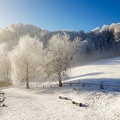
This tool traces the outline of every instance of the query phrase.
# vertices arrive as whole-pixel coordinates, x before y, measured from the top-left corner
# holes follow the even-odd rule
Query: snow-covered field
[[[100,91],[99,86],[98,88],[94,86],[89,86],[84,88],[80,86],[71,86],[73,87],[65,86],[61,88],[60,88],[56,86],[51,88],[38,88],[34,89],[32,88],[28,90],[25,89],[24,86],[22,86],[18,88],[16,87],[12,87],[4,88],[3,90],[6,94],[7,99],[5,100],[6,107],[0,107],[0,120],[120,120],[120,92],[118,91],[120,88],[109,88],[109,92],[107,87],[104,91]],[[73,68],[69,73],[69,78],[66,82],[78,82],[78,78],[80,82],[99,83],[104,80],[104,84],[111,84],[120,85],[120,69],[119,71],[120,65],[120,57],[116,57],[118,58],[115,58],[103,60],[98,61],[85,66]],[[83,107],[80,107],[76,105],[72,104],[72,100],[76,100],[77,101],[83,103]],[[67,96],[70,100],[65,100],[59,99],[59,95]]]

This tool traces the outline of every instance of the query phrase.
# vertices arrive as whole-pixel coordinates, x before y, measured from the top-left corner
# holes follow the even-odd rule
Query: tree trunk
[[[62,82],[61,75],[62,74],[58,73],[58,77],[59,83],[59,87],[62,87]]]
[[[4,71],[4,78],[6,82],[6,75]]]
[[[27,78],[26,81],[26,89],[29,89],[29,83]]]
[[[27,61],[27,65],[26,76],[26,89],[29,89],[29,85],[28,74],[28,63]]]

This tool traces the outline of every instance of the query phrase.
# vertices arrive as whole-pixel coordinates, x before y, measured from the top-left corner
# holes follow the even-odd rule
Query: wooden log
[[[5,106],[4,102],[6,98],[7,97],[4,97],[0,99],[0,104],[1,108],[3,106]]]
[[[0,97],[0,102],[4,102],[6,98],[7,97],[2,97],[1,99]]]
[[[64,99],[67,100],[68,98],[63,96],[59,96],[60,99]]]
[[[6,93],[0,92],[0,95],[4,95]]]
[[[78,106],[82,107],[82,103],[76,102],[77,101],[72,101],[72,104],[74,104]]]

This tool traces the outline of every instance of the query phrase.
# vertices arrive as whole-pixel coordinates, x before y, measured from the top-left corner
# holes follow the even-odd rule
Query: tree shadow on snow
[[[90,107],[88,105],[84,104],[82,104],[82,107]]]
[[[102,72],[91,72],[93,73],[89,73],[76,76],[68,77],[67,80],[66,79],[62,79],[66,81],[72,79],[77,78],[89,76],[95,76],[100,75],[105,73]]]

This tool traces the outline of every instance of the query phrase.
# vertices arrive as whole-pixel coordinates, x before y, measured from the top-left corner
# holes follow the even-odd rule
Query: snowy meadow
[[[100,88],[95,86],[86,86],[84,87],[80,85],[75,85],[69,86],[69,85],[61,87],[56,86],[41,88],[43,87],[32,87],[29,89],[25,89],[25,85],[19,85],[21,86],[16,86],[6,87],[2,88],[2,91],[5,92],[7,98],[5,102],[6,106],[7,107],[0,107],[0,119],[3,120],[64,120],[97,120],[95,119],[102,120],[119,120],[120,118],[120,109],[119,105],[120,103],[119,97],[120,99],[120,94],[118,90],[120,90],[120,88],[110,87],[109,88],[105,87],[104,90],[100,90]],[[102,80],[104,84],[110,84],[119,85],[119,73],[120,61],[120,57],[116,57],[118,58],[107,59],[96,61],[84,66],[72,68],[68,73],[68,76],[64,82],[78,82],[79,78],[79,82],[98,83]],[[72,104],[72,100],[74,100],[83,104],[83,106],[81,107],[74,104]],[[69,98],[68,100],[60,99],[59,98],[60,95]]]

